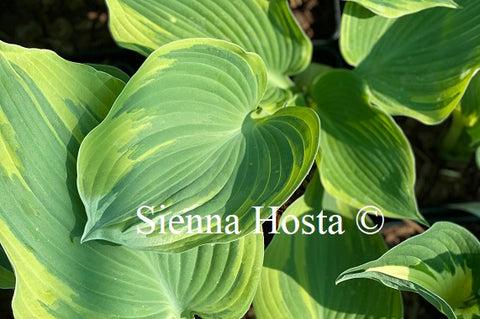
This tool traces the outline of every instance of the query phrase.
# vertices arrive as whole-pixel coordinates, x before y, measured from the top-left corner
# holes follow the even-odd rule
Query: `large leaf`
[[[318,116],[312,110],[302,107],[287,107],[270,116],[264,114],[259,103],[265,88],[265,68],[260,58],[255,54],[247,53],[237,46],[224,41],[208,39],[188,39],[171,43],[160,48],[148,58],[120,95],[106,119],[85,140],[81,148],[78,161],[78,186],[89,218],[83,239],[104,239],[132,247],[165,251],[181,251],[206,243],[231,241],[253,231],[257,227],[253,206],[282,205],[300,184],[311,167],[318,148],[319,132]],[[158,225],[150,235],[151,227],[137,216],[137,210],[144,205],[153,207],[154,215],[147,210],[143,212]],[[233,215],[238,216],[238,233],[229,234],[226,226]],[[187,223],[170,229],[170,223],[193,216],[190,231]],[[221,216],[221,222],[214,221],[209,227],[206,220],[214,215]],[[267,218],[270,210],[264,209],[262,216]],[[165,233],[160,233],[163,225]]]
[[[361,5],[367,8],[377,14],[385,17],[394,18],[417,12],[423,10],[436,7],[441,7],[458,8],[458,5],[452,0],[424,0],[420,1],[418,0],[350,0],[348,1],[356,2]]]
[[[429,124],[438,123],[447,117],[460,100],[471,78],[480,65],[480,2],[475,0],[459,0],[460,9],[434,8],[396,19],[390,19],[375,15],[356,3],[347,3],[342,20],[341,41],[342,53],[349,63],[357,67],[356,72],[367,80],[371,92],[372,102],[392,114],[410,116]]]
[[[140,252],[98,241],[80,244],[80,238],[86,221],[85,212],[76,189],[76,156],[83,137],[102,120],[123,86],[122,82],[92,68],[64,61],[52,52],[40,50],[28,50],[0,42],[0,147],[2,154],[0,160],[0,240],[14,267],[17,280],[13,306],[16,318],[193,318],[193,313],[199,313],[204,318],[238,318],[248,309],[258,282],[262,259],[263,243],[261,238],[250,236],[230,244],[200,247],[180,255],[166,255],[150,252]]]
[[[417,292],[450,318],[456,318],[463,319],[480,317],[480,243],[472,234],[462,227],[451,223],[441,222],[435,224],[427,231],[404,242],[390,250],[377,260],[349,269],[339,277],[339,282],[356,278],[368,278],[376,280],[390,287],[401,290]]]
[[[107,0],[111,18],[110,27],[113,35],[117,42],[121,45],[147,55],[162,45],[175,40],[189,38],[215,38],[230,41],[242,47],[246,50],[258,53],[265,62],[269,71],[280,78],[273,79],[283,83],[282,75],[289,75],[299,72],[309,64],[312,48],[310,42],[296,22],[288,6],[287,1],[281,0],[243,0],[232,2],[217,0],[194,1],[186,0]]]
[[[411,148],[405,136],[390,116],[369,105],[367,89],[363,81],[351,71],[343,70],[336,70],[319,77],[313,84],[311,92],[311,105],[318,114],[322,122],[321,152],[317,161],[321,174],[322,182],[328,192],[357,208],[373,205],[378,207],[385,216],[396,218],[410,218],[423,222],[423,218],[418,211],[413,188],[415,180],[414,160]]]
[[[14,288],[15,284],[15,277],[10,263],[4,251],[0,245],[0,289],[7,289]]]
[[[345,269],[379,256],[387,250],[380,234],[369,236],[362,233],[355,226],[354,216],[344,210],[342,216],[344,234],[321,234],[317,231],[310,235],[302,234],[302,230],[311,231],[304,224],[297,233],[290,235],[283,233],[277,234],[267,248],[260,285],[254,300],[255,313],[259,319],[266,318],[385,318],[402,318],[402,304],[400,294],[377,283],[351,282],[335,286],[335,278]],[[306,193],[292,204],[281,217],[280,225],[287,219],[286,224],[290,231],[294,228],[294,217],[301,221],[308,215],[318,215],[322,210],[327,217],[338,213],[326,210],[322,196],[328,196],[322,188],[317,174],[308,186]],[[324,230],[331,226],[328,220],[324,220]]]
[[[232,42],[249,51],[258,53],[264,61],[267,67],[269,88],[264,98],[271,104],[270,108],[283,104],[291,95],[287,89],[293,85],[287,76],[297,73],[306,67],[310,61],[312,46],[310,42],[296,22],[285,0],[242,0],[238,1],[210,0],[195,1],[187,0],[107,0],[110,14],[110,28],[115,39],[120,45],[147,55],[162,45],[178,39],[195,38],[216,38]]]

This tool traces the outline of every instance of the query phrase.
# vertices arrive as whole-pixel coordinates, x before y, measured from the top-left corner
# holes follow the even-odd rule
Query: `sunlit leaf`
[[[404,242],[390,250],[377,260],[349,269],[339,277],[339,282],[357,278],[368,278],[376,280],[387,286],[400,290],[417,292],[432,304],[449,318],[480,318],[480,243],[472,234],[462,227],[451,223],[441,222],[435,224],[427,231]]]
[[[260,102],[265,89],[266,74],[263,62],[256,54],[247,53],[237,46],[224,41],[208,39],[188,39],[175,42],[164,46],[151,55],[129,82],[115,103],[105,121],[89,134],[82,145],[78,159],[79,189],[89,218],[83,240],[103,239],[136,248],[166,251],[182,251],[206,243],[231,241],[255,230],[256,222],[253,206],[281,206],[301,183],[312,166],[319,143],[319,121],[314,111],[304,107],[289,107],[281,109],[273,115],[263,112]],[[154,230],[137,216],[137,210],[144,205],[153,207],[154,215],[149,211],[144,212],[156,225]],[[234,230],[232,215],[238,216],[238,233],[226,233]],[[222,219],[208,226],[207,219],[215,215]],[[191,220],[171,228],[171,221],[186,220],[190,216]],[[268,217],[270,210],[264,209],[262,217]]]
[[[459,9],[441,8],[433,8],[396,19],[390,19],[375,15],[358,4],[350,2],[346,5],[342,19],[341,42],[341,51],[346,60],[356,67],[355,72],[365,79],[369,86],[372,102],[391,114],[411,116],[427,124],[438,123],[447,117],[459,102],[467,86],[475,72],[480,66],[480,2],[473,0],[458,0]]]
[[[387,249],[380,234],[371,236],[361,233],[355,225],[355,218],[348,212],[342,211],[344,234],[321,234],[317,231],[310,235],[302,234],[302,230],[310,231],[308,226],[303,225],[297,233],[290,235],[285,233],[277,234],[267,248],[260,285],[254,300],[254,307],[257,318],[308,318],[312,319],[335,318],[402,318],[402,304],[400,294],[377,283],[351,282],[335,286],[335,278],[347,268],[380,256]],[[290,230],[294,229],[294,217],[301,221],[308,215],[316,216],[323,210],[326,216],[332,216],[338,212],[324,210],[326,206],[322,197],[328,196],[322,188],[317,174],[308,186],[306,193],[292,204],[283,214],[281,222],[288,218],[287,226]],[[332,224],[326,218],[323,222],[325,232]],[[314,227],[319,227],[316,221]]]
[[[268,86],[265,98],[270,104],[269,108],[276,109],[292,96],[287,89],[293,85],[288,76],[297,73],[306,67],[310,61],[312,50],[312,45],[295,20],[289,8],[286,0],[242,0],[238,1],[210,0],[195,1],[189,0],[107,0],[110,16],[110,27],[113,36],[119,45],[147,55],[162,45],[175,40],[190,38],[214,38],[229,41],[239,45],[247,51],[258,53],[266,64],[268,75]]]
[[[414,160],[411,148],[405,136],[392,118],[381,111],[369,105],[367,89],[362,79],[352,72],[345,70],[336,70],[319,77],[314,83],[311,92],[311,105],[318,114],[322,123],[321,153],[316,162],[320,168],[322,182],[328,192],[357,208],[373,205],[379,208],[385,216],[396,218],[411,218],[424,223],[423,218],[418,211],[413,187],[415,180]]]
[[[349,0],[357,3],[367,8],[377,14],[385,17],[394,18],[431,8],[438,7],[458,8],[458,5],[452,0],[381,0]]]
[[[25,49],[0,42],[0,184],[0,241],[12,263],[17,280],[13,304],[14,316],[20,318],[193,318],[193,312],[204,318],[239,318],[246,312],[258,284],[263,252],[262,238],[251,235],[232,243],[198,248],[179,254],[164,255],[151,252],[141,252],[99,241],[80,244],[80,239],[86,220],[85,212],[76,189],[76,157],[80,143],[86,134],[102,120],[124,85],[121,81],[87,66],[66,62],[50,51]]]

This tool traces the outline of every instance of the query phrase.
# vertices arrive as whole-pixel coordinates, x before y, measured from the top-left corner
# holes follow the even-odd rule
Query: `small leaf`
[[[424,0],[420,1],[416,0],[349,0],[357,3],[367,8],[377,14],[385,17],[394,18],[402,16],[420,11],[431,8],[438,7],[458,8],[459,6],[452,0]]]
[[[310,235],[302,234],[301,230],[310,231],[304,224],[297,233],[290,235],[284,233],[276,234],[267,249],[259,288],[254,300],[254,307],[257,318],[309,318],[313,319],[332,318],[402,318],[402,301],[399,293],[375,283],[351,282],[336,286],[334,281],[340,272],[351,266],[379,256],[387,250],[380,234],[368,236],[360,232],[355,226],[354,217],[344,211],[342,215],[344,234],[321,234],[317,231]],[[317,173],[310,183],[305,194],[288,207],[282,216],[281,223],[288,218],[288,227],[294,228],[293,217],[301,221],[308,215],[317,216],[322,210],[328,217],[339,213],[323,210],[330,197],[323,190]],[[323,220],[325,231],[330,225],[328,220]]]
[[[476,70],[480,68],[480,2],[473,0],[458,0],[457,2],[461,8],[453,10],[448,8],[434,8],[395,19],[376,16],[358,4],[350,2],[346,4],[342,20],[341,39],[341,51],[347,61],[356,67],[355,72],[365,79],[369,87],[372,102],[392,115],[407,115],[428,124],[438,123],[445,119],[457,105]]]
[[[334,196],[357,208],[373,205],[379,208],[385,216],[396,218],[409,218],[426,223],[418,211],[413,187],[415,180],[414,160],[411,148],[404,134],[392,118],[381,111],[369,105],[367,89],[362,79],[352,72],[345,70],[336,70],[319,77],[313,84],[311,96],[312,107],[318,114],[322,122],[321,152],[317,159],[317,164],[320,168],[320,175],[326,190]]]
[[[85,212],[76,187],[76,156],[81,142],[85,135],[101,121],[124,86],[122,82],[103,72],[99,72],[91,67],[65,61],[51,51],[26,49],[0,42],[0,192],[0,241],[14,266],[17,282],[12,306],[15,318],[193,318],[193,312],[204,318],[239,318],[247,311],[257,287],[263,259],[263,241],[261,236],[251,235],[227,244],[196,248],[184,253],[167,255],[151,252],[140,252],[98,241],[80,244],[80,238],[86,221]]]
[[[81,147],[78,162],[78,187],[87,211],[88,220],[83,240],[103,239],[135,248],[180,252],[206,243],[231,241],[254,231],[256,227],[255,213],[252,206],[280,206],[286,201],[304,179],[313,164],[319,143],[319,121],[314,111],[304,107],[286,107],[271,115],[263,111],[260,102],[265,90],[265,67],[258,55],[244,52],[240,47],[223,41],[208,39],[189,39],[176,41],[160,48],[151,55],[129,82],[115,103],[106,119],[86,138]],[[156,225],[154,230],[137,216],[137,210],[144,205],[153,207],[154,215],[149,215]],[[174,229],[170,226],[171,220],[187,220],[189,215],[193,222],[186,222]],[[234,231],[233,219],[238,217],[238,233],[227,233],[227,225],[231,225],[230,231]],[[216,214],[221,220],[208,225],[206,220]],[[262,216],[268,218],[269,210],[265,209]]]
[[[377,260],[349,269],[339,276],[338,282],[359,278],[368,278],[376,280],[389,287],[401,290],[417,292],[449,318],[478,318],[480,314],[480,243],[472,234],[462,227],[451,223],[440,222],[435,224],[426,232],[410,239],[393,248]]]

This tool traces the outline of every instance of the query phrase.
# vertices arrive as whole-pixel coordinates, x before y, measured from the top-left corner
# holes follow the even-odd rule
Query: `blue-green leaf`
[[[289,8],[286,0],[240,0],[236,1],[214,0],[204,0],[200,1],[184,0],[107,0],[110,14],[110,29],[115,40],[122,46],[146,55],[163,45],[176,40],[191,38],[211,38],[224,40],[237,44],[247,51],[258,53],[267,66],[268,80],[267,92],[263,98],[265,106],[273,111],[283,106],[292,96],[289,89],[293,84],[288,76],[299,72],[308,66],[312,52],[312,44],[297,23]]]
[[[415,172],[413,154],[409,143],[401,130],[391,117],[376,108],[369,106],[368,90],[363,80],[353,72],[345,70],[336,70],[321,76],[314,82],[311,92],[311,105],[320,117],[322,124],[321,152],[317,158],[317,164],[320,168],[322,182],[328,192],[357,208],[374,205],[382,211],[385,216],[396,218],[410,218],[425,223],[418,210],[414,193]]]
[[[476,70],[480,68],[480,2],[475,0],[458,0],[459,9],[441,8],[430,9],[395,19],[376,16],[358,4],[350,2],[346,5],[342,19],[341,42],[341,51],[346,60],[356,67],[355,72],[366,80],[369,87],[372,103],[391,114],[410,116],[428,124],[438,123],[446,118],[459,102]]]
[[[30,50],[0,42],[0,241],[15,269],[16,285],[12,307],[16,318],[193,318],[193,314],[198,314],[203,318],[239,318],[247,311],[257,287],[263,258],[263,241],[260,235],[251,235],[227,244],[200,247],[181,254],[166,255],[150,252],[141,252],[99,241],[81,244],[80,239],[86,220],[86,214],[76,188],[76,158],[80,144],[87,133],[100,123],[124,86],[123,82],[91,67],[65,61],[52,52],[44,50]]]
[[[286,201],[304,179],[311,167],[318,149],[320,132],[318,118],[313,110],[303,107],[285,107],[272,114],[264,110],[261,101],[266,85],[266,68],[258,55],[244,52],[240,47],[224,41],[209,39],[187,39],[170,43],[160,48],[151,55],[129,82],[116,101],[105,121],[89,134],[81,146],[78,162],[78,187],[89,217],[83,240],[103,239],[135,248],[179,252],[207,243],[233,241],[255,230],[256,222],[253,206],[280,206]],[[154,224],[149,224],[137,216],[138,209],[143,206],[153,207],[144,213]],[[209,225],[207,221],[215,215],[220,218]],[[262,217],[267,217],[269,211],[264,209]],[[171,228],[172,222],[180,223]]]

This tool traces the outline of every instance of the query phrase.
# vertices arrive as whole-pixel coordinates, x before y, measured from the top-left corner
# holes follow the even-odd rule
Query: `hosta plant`
[[[419,211],[414,192],[415,166],[411,145],[392,116],[405,115],[427,124],[443,122],[453,111],[468,136],[469,157],[478,145],[479,81],[475,74],[480,67],[480,2],[474,0],[384,1],[355,0],[344,5],[340,42],[342,55],[353,68],[337,70],[311,63],[312,45],[296,22],[285,0],[108,0],[111,33],[118,44],[145,55],[145,62],[130,79],[111,67],[70,63],[49,50],[27,49],[0,41],[0,242],[4,250],[0,255],[0,288],[15,288],[12,309],[17,318],[194,318],[241,318],[252,304],[258,318],[403,318],[401,290],[417,292],[449,318],[480,318],[480,242],[463,227],[444,221],[388,251],[380,234],[365,234],[358,229],[359,221],[370,230],[375,228],[362,209],[394,219],[410,219],[429,226]],[[263,228],[275,237],[265,251],[261,223],[268,219],[274,224]],[[289,200],[294,192],[306,186],[306,192],[294,200]],[[281,205],[287,207],[278,221],[276,217]]]

